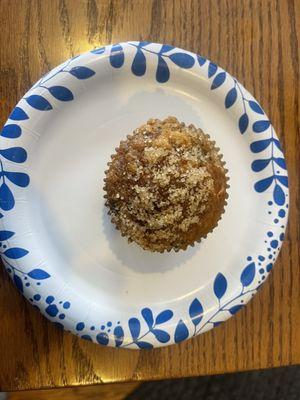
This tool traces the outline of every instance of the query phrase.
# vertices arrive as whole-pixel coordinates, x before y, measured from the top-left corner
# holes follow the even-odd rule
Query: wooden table
[[[0,390],[34,389],[113,382],[144,380],[211,374],[288,365],[300,363],[300,339],[299,200],[299,121],[300,115],[299,82],[300,0],[194,0],[143,0],[108,1],[104,0],[0,0],[0,66],[1,124],[5,121],[16,102],[41,75],[69,57],[97,46],[113,42],[139,39],[172,44],[196,52],[215,61],[238,78],[261,103],[272,121],[281,139],[287,158],[291,190],[290,222],[285,241],[274,271],[259,293],[243,311],[220,327],[185,343],[165,348],[139,352],[100,347],[60,331],[31,307],[17,291],[5,272],[1,270],[0,287]]]

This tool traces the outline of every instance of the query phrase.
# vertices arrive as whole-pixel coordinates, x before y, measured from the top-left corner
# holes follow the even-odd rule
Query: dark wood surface
[[[237,77],[260,102],[272,121],[283,145],[288,163],[291,191],[290,221],[285,242],[273,272],[259,293],[243,311],[215,330],[177,346],[141,352],[102,348],[60,331],[31,307],[16,290],[4,271],[0,271],[0,390],[11,390],[56,387],[189,376],[264,368],[300,363],[300,299],[299,240],[299,70],[300,0],[194,0],[160,0],[89,1],[77,0],[0,0],[0,64],[1,124],[5,121],[16,102],[41,75],[69,57],[100,45],[127,40],[146,40],[172,44],[196,52],[213,60]]]
[[[87,386],[82,386],[69,388],[40,390],[17,391],[7,394],[7,400],[124,400],[142,384],[134,381],[129,383],[117,383],[101,385]]]

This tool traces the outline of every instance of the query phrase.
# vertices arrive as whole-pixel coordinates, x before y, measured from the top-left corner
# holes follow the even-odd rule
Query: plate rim
[[[231,87],[224,97],[224,106],[226,110],[236,105],[241,100],[242,110],[237,122],[238,128],[242,135],[251,133],[257,138],[250,143],[250,151],[258,155],[268,148],[272,148],[270,159],[257,158],[252,164],[252,171],[258,173],[272,166],[271,175],[257,181],[254,188],[257,193],[264,193],[274,186],[269,206],[278,209],[279,214],[288,203],[288,176],[279,140],[266,114],[260,105],[238,80],[216,64],[205,58],[189,51],[177,47],[155,43],[130,41],[101,47],[68,60],[52,70],[38,81],[21,99],[10,115],[1,133],[1,143],[7,145],[11,140],[16,141],[22,134],[22,129],[27,129],[26,124],[32,115],[24,105],[31,107],[33,112],[42,113],[48,112],[54,107],[51,100],[67,102],[73,100],[73,92],[66,86],[44,86],[61,72],[66,72],[67,77],[81,82],[90,79],[97,73],[92,68],[93,62],[103,58],[110,68],[121,70],[126,61],[126,56],[134,50],[135,54],[132,60],[131,73],[137,77],[144,75],[149,55],[157,58],[156,82],[162,85],[171,79],[171,74],[175,69],[184,71],[192,69],[207,80],[211,90],[223,90],[223,82],[230,80]],[[28,250],[22,247],[16,247],[13,243],[16,233],[11,227],[7,227],[5,216],[13,210],[15,201],[11,183],[24,190],[30,183],[30,176],[24,172],[4,170],[3,166],[8,161],[17,165],[26,163],[27,155],[26,149],[18,146],[0,150],[0,160],[2,172],[2,182],[0,188],[0,240],[2,248],[1,254],[5,267],[18,289],[51,321],[82,338],[104,345],[126,348],[140,349],[164,346],[183,341],[206,331],[218,325],[219,321],[214,322],[212,317],[205,321],[205,312],[199,299],[195,297],[186,312],[186,317],[190,319],[189,326],[184,318],[172,323],[173,311],[168,309],[162,310],[155,316],[150,308],[146,307],[141,310],[141,315],[129,318],[127,327],[117,323],[113,328],[111,320],[98,329],[86,325],[82,319],[75,321],[70,301],[66,300],[58,304],[53,295],[42,296],[30,286],[30,281],[41,285],[51,277],[46,270],[37,267],[28,271],[20,265],[29,254]],[[278,251],[274,260],[258,270],[251,259],[241,271],[240,279],[243,291],[234,299],[222,304],[227,288],[227,279],[222,273],[218,273],[214,280],[212,290],[219,303],[218,313],[229,306],[228,313],[222,317],[222,322],[228,319],[242,308],[258,290],[262,283],[255,282],[254,276],[259,273],[266,279],[274,264],[281,246],[288,217],[288,207],[281,218],[282,228],[274,227],[268,243]],[[274,171],[274,164],[286,173],[279,176]],[[233,302],[243,297],[243,305]],[[274,157],[275,151],[281,153],[283,157]],[[65,318],[69,312],[72,318]],[[264,139],[258,139],[262,133]],[[263,275],[260,270],[264,269]]]

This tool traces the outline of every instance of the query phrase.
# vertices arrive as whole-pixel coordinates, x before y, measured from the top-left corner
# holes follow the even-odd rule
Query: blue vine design
[[[214,293],[218,300],[219,306],[217,310],[199,329],[194,331],[194,336],[200,333],[208,324],[212,324],[214,328],[224,321],[213,321],[219,313],[226,311],[233,315],[234,315],[243,308],[244,304],[240,302],[239,304],[234,304],[238,300],[248,294],[257,292],[258,288],[245,290],[249,286],[250,286],[254,279],[256,274],[256,267],[254,261],[245,267],[240,276],[240,280],[242,287],[241,291],[238,295],[221,305],[221,300],[226,293],[227,287],[227,281],[224,275],[220,273],[216,276],[214,283]]]
[[[74,59],[74,57],[66,62],[58,71],[51,75],[51,72],[42,78],[33,88],[33,90],[40,88],[42,88],[46,90],[57,100],[65,102],[74,100],[74,96],[71,90],[64,86],[59,85],[51,86],[45,86],[45,82],[46,83],[53,79],[57,75],[62,73],[66,73],[70,74],[79,80],[83,80],[88,79],[95,75],[95,71],[85,66],[75,66],[70,69],[68,69],[69,66]],[[48,111],[53,109],[51,103],[44,97],[40,95],[36,94],[30,94],[29,96],[24,98],[29,105],[35,109],[42,111]]]
[[[271,167],[271,173],[268,177],[261,180],[255,183],[254,187],[256,191],[260,193],[266,191],[274,182],[273,195],[273,199],[275,203],[279,206],[284,206],[286,199],[286,195],[283,188],[288,188],[288,178],[286,172],[284,175],[280,175],[280,170],[276,171],[275,167],[276,168],[280,167],[281,170],[286,171],[286,167],[285,161],[283,157],[275,157],[274,152],[274,145],[281,151],[281,147],[279,141],[276,139],[274,137],[273,127],[271,125],[271,134],[269,138],[253,142],[250,146],[251,151],[255,153],[259,153],[264,151],[265,149],[270,148],[270,156],[267,158],[260,159],[253,161],[251,167],[254,172],[259,172],[265,169],[270,165]]]
[[[168,59],[180,68],[189,69],[193,67],[195,63],[194,57],[189,54],[182,52],[177,52],[169,54],[168,53],[176,48],[170,45],[162,45],[160,51],[150,50],[147,46],[152,43],[144,41],[136,43],[127,43],[136,49],[136,53],[131,66],[131,70],[134,75],[140,77],[146,73],[147,66],[145,53],[156,55],[158,60],[156,72],[156,80],[160,83],[164,83],[168,81],[170,77],[170,71],[166,59]],[[109,60],[112,67],[117,68],[121,68],[125,61],[125,57],[124,50],[121,44],[116,44],[111,46]],[[105,49],[104,47],[96,49],[91,52],[98,55],[104,53]]]
[[[173,312],[169,309],[160,312],[155,319],[152,312],[150,308],[144,308],[141,312],[142,316],[148,327],[148,331],[141,335],[140,334],[141,326],[140,322],[137,318],[133,318],[129,319],[128,324],[129,328],[132,338],[132,342],[126,343],[123,347],[129,346],[133,344],[137,345],[141,349],[149,349],[153,347],[152,343],[140,340],[151,333],[155,337],[158,342],[163,343],[167,343],[170,339],[169,333],[156,326],[163,324],[168,321],[173,317]],[[118,333],[115,328],[114,335],[117,340],[116,345],[121,342]]]
[[[213,284],[213,290],[219,304],[215,313],[203,324],[201,323],[205,314],[203,307],[199,299],[195,298],[190,304],[188,312],[190,319],[190,323],[193,327],[193,331],[192,336],[196,336],[201,332],[210,324],[215,327],[225,320],[222,313],[227,312],[231,315],[235,314],[243,308],[243,297],[249,294],[254,294],[260,286],[256,286],[253,290],[249,288],[254,281],[257,274],[256,269],[256,263],[251,261],[243,270],[240,276],[241,287],[241,292],[236,296],[223,304],[221,302],[226,294],[228,283],[226,278],[222,273],[218,273]],[[141,313],[142,317],[148,328],[146,331],[141,333],[141,321],[136,317],[128,319],[128,327],[132,340],[128,342],[124,342],[125,335],[123,327],[118,323],[110,336],[112,322],[107,322],[108,332],[104,331],[106,325],[102,325],[101,330],[95,337],[97,343],[107,346],[113,340],[116,347],[126,348],[134,345],[140,349],[150,349],[154,347],[150,340],[145,340],[150,334],[160,343],[165,344],[169,342],[171,338],[169,333],[165,330],[161,329],[160,325],[164,324],[172,319],[174,315],[172,311],[168,309],[161,312],[154,318],[151,308],[142,308]],[[174,342],[178,343],[190,337],[190,332],[186,321],[180,319],[177,323],[174,333]],[[84,322],[80,322],[75,325],[78,332],[83,331],[86,327]],[[93,341],[91,335],[84,333],[80,337],[87,340]],[[273,264],[268,264],[267,273],[271,270]],[[222,320],[216,320],[216,317],[220,314]],[[265,257],[259,256],[260,261]],[[95,330],[94,325],[89,329]],[[247,260],[253,260],[249,256]],[[240,298],[240,303],[236,303]]]
[[[189,69],[193,67],[195,63],[194,57],[186,53],[178,52],[166,54],[175,49],[175,47],[170,45],[162,45],[160,51],[158,52],[151,50],[146,47],[149,43],[147,42],[139,42],[139,44],[130,43],[130,45],[136,48],[136,54],[132,63],[131,69],[133,74],[137,76],[143,76],[146,71],[146,58],[144,53],[148,53],[156,55],[158,59],[157,67],[156,72],[156,80],[160,83],[164,83],[168,81],[170,77],[170,71],[167,62],[164,60],[168,59],[169,60],[179,67],[185,69]]]
[[[11,231],[5,230],[0,230],[0,246],[1,250],[0,253],[5,266],[7,271],[11,276],[18,289],[23,293],[23,280],[28,282],[25,282],[25,286],[30,286],[30,280],[38,281],[39,286],[41,281],[50,278],[50,276],[45,270],[38,268],[33,269],[29,272],[25,272],[21,270],[15,266],[11,264],[10,260],[14,260],[21,259],[29,253],[26,249],[18,247],[11,247],[7,248],[7,246],[4,242],[5,242],[12,238],[16,233]]]
[[[258,134],[268,131],[270,132],[270,136],[264,139],[252,142],[249,149],[255,154],[260,153],[267,149],[270,146],[271,150],[269,158],[260,159],[253,161],[251,167],[254,172],[260,172],[266,169],[270,164],[271,168],[271,174],[267,177],[255,183],[254,188],[258,193],[265,192],[271,185],[274,181],[273,198],[275,203],[280,206],[284,205],[286,196],[283,188],[288,188],[288,179],[286,171],[286,165],[283,156],[279,157],[275,157],[274,152],[274,144],[282,155],[282,151],[279,140],[274,137],[273,127],[268,119],[261,119],[254,122],[252,126],[252,131]],[[248,128],[249,122],[247,107],[257,114],[265,116],[265,113],[257,101],[247,99],[244,95],[240,85],[237,80],[233,77],[234,86],[230,89],[225,98],[225,105],[226,109],[230,108],[236,102],[239,92],[243,106],[243,114],[240,116],[238,125],[241,134],[244,134]],[[281,176],[279,170],[276,174],[275,170],[276,166],[281,168],[284,172]]]
[[[243,270],[240,277],[240,281],[242,286],[241,292],[239,294],[222,305],[221,302],[226,293],[228,284],[226,278],[222,273],[218,273],[214,281],[213,288],[214,293],[218,301],[218,308],[205,323],[201,325],[202,319],[203,321],[204,311],[201,302],[196,298],[191,302],[189,309],[189,314],[192,325],[193,323],[194,330],[192,336],[196,336],[206,328],[210,323],[214,327],[218,326],[224,321],[224,317],[222,316],[222,320],[215,320],[217,316],[225,311],[233,315],[242,309],[244,305],[242,303],[236,304],[237,300],[248,294],[257,292],[258,288],[245,290],[248,287],[253,283],[256,273],[256,267],[254,262],[250,262]],[[175,344],[187,339],[190,335],[189,330],[185,322],[180,318],[175,330],[174,337]]]
[[[76,66],[68,68],[74,57],[63,65],[60,69],[53,74],[48,74],[45,76],[33,86],[28,97],[22,98],[33,108],[40,111],[48,111],[53,109],[52,105],[46,98],[33,92],[38,88],[42,88],[48,91],[53,98],[64,102],[73,100],[74,96],[71,90],[63,86],[44,86],[51,81],[55,76],[61,73],[69,73],[77,79],[82,80],[92,77],[96,73],[91,69],[84,66]],[[24,293],[24,286],[28,287],[34,283],[41,286],[41,282],[52,277],[49,273],[40,268],[34,268],[28,272],[24,272],[11,263],[11,260],[16,260],[21,259],[29,253],[26,249],[19,247],[8,247],[4,242],[15,236],[15,232],[4,230],[0,230],[0,245],[1,249],[0,253],[6,269],[19,291]],[[6,149],[0,149],[0,177],[2,182],[0,186],[0,208],[4,211],[9,211],[13,209],[15,205],[15,200],[14,195],[7,183],[9,182],[17,186],[24,188],[28,186],[30,182],[29,175],[23,172],[9,171],[4,166],[5,159],[11,162],[21,164],[27,160],[27,153],[25,149],[21,147],[11,147]],[[0,134],[3,137],[9,139],[18,139],[22,134],[22,127],[16,123],[7,123],[3,128]],[[20,106],[16,106],[9,117],[10,120],[18,122],[28,120],[29,116]],[[57,313],[57,306],[52,303],[52,296],[48,296],[46,302],[48,305],[45,310],[48,315],[54,317]],[[39,301],[42,297],[37,293],[31,301]],[[69,302],[64,302],[64,308],[69,308]],[[60,314],[58,318],[63,319],[65,314]],[[0,218],[3,218],[4,214],[0,212]]]
[[[266,191],[274,182],[273,193],[273,200],[279,207],[285,204],[287,195],[285,191],[288,187],[288,178],[286,170],[286,166],[279,140],[274,137],[274,132],[271,123],[265,114],[258,102],[246,98],[240,85],[236,78],[232,78],[234,85],[226,94],[224,104],[226,109],[232,107],[240,96],[243,107],[243,113],[239,118],[238,125],[240,133],[244,134],[247,130],[249,126],[249,120],[248,109],[257,114],[265,117],[265,119],[261,119],[253,123],[252,128],[253,132],[260,134],[268,131],[270,133],[269,137],[251,143],[250,150],[255,154],[263,152],[270,147],[270,157],[253,161],[251,167],[254,172],[260,172],[264,170],[270,165],[271,167],[271,174],[267,177],[255,183],[254,188],[256,192],[261,193]],[[221,86],[226,80],[227,73],[223,71],[217,73],[219,67],[215,64],[209,61],[208,68],[208,78],[214,77],[210,88],[213,90]],[[199,65],[203,66],[207,61],[204,57],[197,56]],[[279,157],[275,157],[274,145],[282,155]],[[281,172],[275,169],[281,168]]]
[[[4,211],[8,211],[14,208],[15,200],[13,193],[7,183],[9,182],[17,186],[24,188],[29,185],[30,179],[28,174],[21,172],[10,171],[4,167],[5,159],[16,164],[20,164],[25,162],[27,158],[27,153],[25,149],[21,147],[11,147],[4,149],[0,149],[0,177],[1,181],[0,190],[0,209]],[[16,124],[6,124],[3,128],[0,134],[3,137],[9,139],[15,139],[21,136],[22,130],[20,126]],[[19,107],[16,107],[9,117],[12,120],[18,121],[24,119],[29,119],[28,115]],[[0,212],[0,219],[4,214]]]
[[[130,318],[128,321],[128,327],[132,340],[124,343],[125,334],[122,326],[118,324],[114,328],[112,336],[115,346],[125,348],[134,345],[141,349],[149,349],[153,348],[153,344],[150,342],[143,339],[150,334],[160,343],[166,343],[170,341],[170,334],[161,328],[161,325],[171,320],[173,316],[173,311],[166,309],[158,314],[155,319],[152,310],[149,308],[142,308],[141,313],[142,317],[148,328],[145,332],[141,334],[141,321],[137,318]],[[108,321],[108,333],[103,331],[106,326],[102,325],[101,330],[96,336],[96,342],[102,345],[108,345],[110,340],[109,334],[112,323]],[[83,321],[76,324],[76,330],[81,331],[86,327]],[[80,337],[91,341],[92,340],[91,336],[86,334],[86,333]],[[94,325],[90,330],[95,330]]]
[[[194,298],[190,304],[188,310],[189,320],[180,319],[177,323],[173,335],[174,342],[178,343],[189,338],[197,335],[202,332],[209,326],[216,327],[226,320],[230,315],[234,315],[244,307],[244,298],[248,295],[254,295],[260,287],[266,276],[271,270],[273,266],[273,262],[269,262],[264,269],[260,264],[266,259],[263,255],[259,255],[256,263],[249,255],[247,258],[248,263],[241,272],[240,276],[241,290],[235,297],[225,301],[228,287],[228,283],[227,279],[220,271],[216,276],[213,282],[213,292],[218,302],[218,306],[215,312],[210,316],[208,320],[204,321],[205,313],[204,308],[198,298]],[[143,332],[141,332],[142,320],[136,317],[128,319],[128,325],[131,341],[125,343],[125,332],[119,321],[110,335],[112,323],[107,323],[107,331],[105,331],[105,325],[101,325],[101,330],[97,333],[94,341],[91,334],[83,333],[80,338],[96,342],[102,345],[112,345],[123,348],[135,346],[140,349],[149,349],[153,348],[153,337],[160,343],[165,344],[170,342],[171,338],[170,333],[158,326],[172,320],[174,316],[173,312],[167,309],[161,312],[154,318],[151,308],[143,308],[141,311],[142,318],[148,328]],[[268,236],[271,248],[279,250],[278,241],[273,236],[273,232],[268,232]],[[83,331],[86,327],[84,322],[80,322],[76,324],[76,330],[79,332]],[[271,253],[268,257],[275,261],[275,257]],[[281,242],[284,238],[283,232],[280,237]],[[91,326],[90,330],[95,331],[95,326]]]
[[[52,105],[49,100],[39,94],[35,94],[34,91],[39,88],[43,88],[49,92],[54,99],[64,102],[73,100],[74,96],[71,90],[66,87],[59,85],[49,86],[45,84],[50,82],[54,77],[61,73],[68,73],[80,80],[85,80],[95,75],[95,71],[85,66],[75,66],[69,69],[68,67],[75,58],[69,60],[57,71],[53,74],[48,74],[35,84],[31,90],[29,96],[22,98],[33,108],[40,111],[48,111],[53,109]],[[24,163],[27,159],[27,153],[25,149],[21,147],[13,147],[0,150],[0,177],[2,182],[0,188],[0,208],[4,211],[8,211],[14,208],[15,200],[13,193],[6,181],[9,181],[15,185],[24,188],[28,186],[30,181],[28,174],[21,172],[10,172],[4,168],[4,159],[8,160],[14,163]],[[18,124],[10,123],[5,125],[0,135],[6,138],[15,139],[21,136],[22,132],[22,128]],[[28,115],[20,106],[16,106],[8,118],[13,121],[23,121],[29,119]],[[4,215],[0,213],[0,219]]]

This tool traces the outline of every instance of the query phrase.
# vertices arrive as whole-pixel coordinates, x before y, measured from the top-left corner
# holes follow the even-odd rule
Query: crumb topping
[[[112,221],[121,232],[122,236],[127,236],[130,241],[134,241],[145,249],[153,251],[175,250],[184,249],[190,244],[207,234],[217,223],[223,211],[226,195],[226,179],[223,164],[213,143],[201,129],[197,129],[192,125],[187,126],[179,121],[174,117],[169,117],[164,120],[151,119],[144,125],[138,128],[121,143],[109,163],[105,181],[106,201]]]

